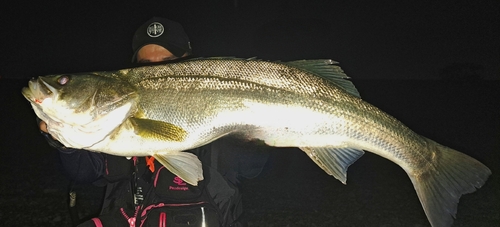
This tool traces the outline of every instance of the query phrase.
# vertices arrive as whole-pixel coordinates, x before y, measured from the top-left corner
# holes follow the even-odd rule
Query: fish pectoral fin
[[[365,151],[351,148],[319,147],[301,147],[300,149],[307,153],[310,158],[320,167],[327,173],[333,176],[344,184],[346,184],[347,176],[347,170],[349,166],[361,157]]]
[[[134,129],[134,132],[138,135],[145,138],[151,138],[160,140],[173,141],[182,141],[187,137],[187,132],[182,128],[173,124],[166,122],[148,119],[144,119],[132,117],[129,120]]]
[[[197,187],[198,181],[203,180],[203,171],[201,162],[196,155],[186,152],[176,152],[174,153],[167,153],[169,154],[157,153],[152,156],[164,166],[171,172],[179,177],[186,182]]]

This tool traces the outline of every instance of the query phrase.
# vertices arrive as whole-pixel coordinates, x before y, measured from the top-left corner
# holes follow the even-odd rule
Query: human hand
[[[47,125],[44,121],[40,121],[39,126],[40,130],[44,132],[49,134],[47,129]],[[51,137],[55,140],[56,140],[53,136]]]
[[[44,121],[40,121],[39,124],[39,126],[40,130],[46,133],[48,133],[47,126],[47,125]]]

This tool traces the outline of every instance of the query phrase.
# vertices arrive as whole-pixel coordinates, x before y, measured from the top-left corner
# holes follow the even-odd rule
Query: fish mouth
[[[37,104],[41,104],[46,98],[56,96],[57,92],[55,88],[51,86],[47,83],[40,77],[37,79],[34,78],[29,81],[28,86],[23,88],[22,91],[23,96],[28,100],[33,103]]]

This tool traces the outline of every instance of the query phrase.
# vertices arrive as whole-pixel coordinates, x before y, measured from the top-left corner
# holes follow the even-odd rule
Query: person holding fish
[[[103,179],[114,190],[108,191],[101,216],[91,221],[97,225],[123,223],[124,226],[147,226],[146,222],[161,226],[190,225],[196,222],[198,226],[237,226],[241,211],[237,189],[238,177],[251,177],[258,173],[262,167],[251,168],[249,163],[258,160],[240,155],[258,154],[250,142],[240,143],[224,137],[233,136],[275,147],[295,147],[305,152],[312,161],[327,173],[346,185],[348,167],[359,159],[367,151],[392,161],[403,169],[410,179],[431,227],[451,226],[456,215],[460,197],[483,186],[492,172],[488,167],[472,157],[418,134],[391,115],[363,100],[354,85],[336,62],[330,59],[297,60],[287,62],[225,57],[210,57],[110,71],[42,76],[31,79],[21,92],[39,118],[46,122],[50,133],[65,146],[86,149],[101,153],[82,152],[60,147],[62,159],[68,169],[76,169],[73,174],[87,180]],[[138,29],[148,33],[143,42],[133,45],[136,51],[159,37],[177,34],[170,24],[153,21]],[[180,58],[190,50],[188,40],[180,47],[177,39],[156,43]],[[186,49],[180,53],[166,44]],[[85,164],[80,160],[83,155],[90,159]],[[142,53],[137,52],[136,59],[142,58]],[[165,54],[158,59],[169,59]]]
[[[195,186],[187,183],[164,167],[153,157],[133,157],[129,158],[65,147],[47,133],[47,124],[43,121],[39,121],[40,129],[46,137],[50,145],[59,150],[62,163],[69,176],[75,184],[92,183],[99,186],[106,186],[106,190],[102,208],[99,216],[86,221],[78,226],[192,226],[246,226],[245,222],[241,220],[242,212],[241,196],[238,186],[241,177],[252,178],[259,174],[267,160],[268,152],[260,152],[258,148],[249,142],[238,141],[230,138],[223,138],[198,148],[186,151],[197,156],[202,165],[204,179]],[[154,17],[138,28],[133,37],[132,47],[134,52],[132,61],[140,64],[164,62],[185,58],[191,55],[192,51],[189,39],[183,28],[179,23],[163,18]]]

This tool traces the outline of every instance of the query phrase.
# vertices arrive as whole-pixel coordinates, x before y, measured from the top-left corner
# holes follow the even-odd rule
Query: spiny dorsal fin
[[[349,93],[357,97],[361,97],[359,93],[351,81],[348,80],[349,78],[340,67],[337,62],[330,59],[316,59],[312,60],[299,60],[286,62],[276,61],[275,62],[298,68],[328,80],[332,82]],[[232,57],[202,57],[198,58],[193,58],[188,60],[235,60],[258,61],[263,61],[255,57],[247,58],[247,59]]]
[[[348,80],[349,78],[340,67],[337,62],[330,59],[317,59],[313,60],[300,60],[283,63],[285,64],[293,66],[309,72],[319,76],[328,80],[334,83],[345,90],[347,92],[357,97],[361,97],[359,93],[351,81]]]

